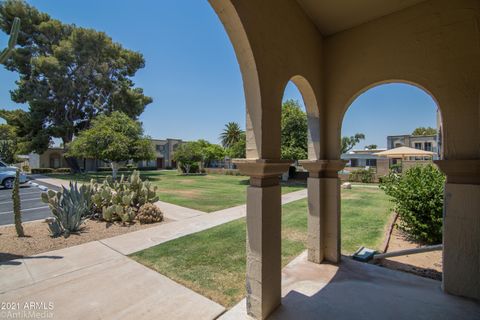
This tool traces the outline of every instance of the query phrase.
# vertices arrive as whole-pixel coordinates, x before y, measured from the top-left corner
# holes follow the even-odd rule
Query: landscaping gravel
[[[27,237],[21,238],[17,237],[14,225],[0,227],[0,261],[6,261],[49,251],[77,245],[88,242],[112,237],[126,233],[160,225],[157,223],[140,225],[139,223],[128,225],[123,225],[120,223],[109,223],[92,220],[86,220],[83,228],[79,234],[72,234],[67,238],[62,237],[54,238],[51,237],[46,223],[42,221],[24,223],[23,226]],[[159,223],[166,223],[167,221],[163,221]]]

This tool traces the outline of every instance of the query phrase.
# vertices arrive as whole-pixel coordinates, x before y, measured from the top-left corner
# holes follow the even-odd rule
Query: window
[[[2,162],[0,160],[0,167],[6,167],[6,165]]]
[[[376,159],[366,159],[366,166],[372,167],[376,167],[377,163]]]
[[[422,149],[422,143],[415,143],[414,145],[415,149],[423,150]]]
[[[401,147],[404,145],[400,143],[395,143],[395,148]]]
[[[156,151],[161,152],[163,152],[165,150],[165,146],[163,145],[156,145]]]
[[[430,142],[425,142],[425,150],[428,151],[432,151],[432,143]]]

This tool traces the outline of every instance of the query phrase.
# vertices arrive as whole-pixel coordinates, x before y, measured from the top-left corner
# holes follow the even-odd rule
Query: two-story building
[[[439,159],[440,154],[438,140],[438,135],[423,135],[419,136],[409,135],[397,135],[387,136],[387,149],[392,149],[404,146],[421,150],[435,152],[434,160]]]
[[[152,139],[152,144],[156,155],[155,159],[146,161],[140,161],[136,164],[138,168],[161,169],[176,168],[176,164],[172,157],[179,145],[184,142],[180,139],[169,139],[171,138],[163,140],[159,139]],[[51,147],[41,154],[32,153],[28,155],[28,161],[31,168],[50,168],[55,169],[68,167],[64,157],[64,149],[59,147]],[[104,167],[109,167],[109,164],[101,160],[95,159],[84,158],[78,160],[79,165],[82,170],[89,171],[95,171],[99,168]]]

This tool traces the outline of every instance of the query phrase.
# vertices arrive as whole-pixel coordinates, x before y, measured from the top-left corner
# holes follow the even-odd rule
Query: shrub
[[[28,165],[23,165],[22,167],[22,171],[26,172],[30,172],[30,166]]]
[[[349,174],[349,181],[353,182],[372,183],[374,182],[375,177],[375,173],[373,169],[369,168],[370,169],[360,169],[353,171]]]
[[[46,174],[53,173],[54,171],[54,169],[50,168],[32,168],[31,171],[32,174]]]
[[[53,189],[41,194],[42,201],[48,204],[55,218],[55,222],[52,222],[49,226],[53,236],[57,236],[61,234],[67,237],[72,233],[80,230],[80,227],[84,220],[92,215],[92,204],[91,200],[92,194],[91,190],[88,186],[83,185],[79,188],[76,182],[74,183],[70,182],[69,188],[62,187],[62,190],[58,192],[54,192]]]
[[[108,172],[112,171],[111,167],[97,167],[96,171],[99,172]]]
[[[391,196],[394,204],[394,208],[399,215],[400,220],[399,224],[399,228],[415,239],[421,241],[431,244],[442,243],[442,229],[443,197],[445,177],[435,166],[430,164],[426,166],[416,166],[409,169],[401,175],[392,172],[387,176],[383,177],[380,186],[387,195]]]
[[[53,171],[56,173],[71,173],[71,169],[69,168],[58,168]]]
[[[155,204],[151,203],[147,203],[140,207],[138,214],[136,218],[141,224],[147,224],[152,223],[159,222],[163,220],[163,214],[160,209]]]

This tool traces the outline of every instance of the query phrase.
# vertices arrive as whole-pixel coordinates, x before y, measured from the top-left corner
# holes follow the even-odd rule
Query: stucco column
[[[242,173],[250,176],[250,185],[247,189],[247,270],[246,276],[247,306],[248,314],[258,319],[264,319],[281,304],[281,189],[279,176],[289,168],[290,161],[259,159],[261,160],[235,160],[236,165]]]
[[[480,160],[441,160],[435,162],[446,175],[443,221],[443,289],[449,293],[480,300]]]
[[[308,236],[307,241],[308,257],[309,261],[320,263],[325,260],[334,263],[340,263],[340,184],[337,172],[344,168],[346,162],[341,160],[314,160],[312,161],[300,161],[300,163],[305,169],[309,171],[308,186]]]

